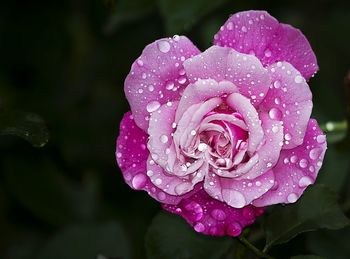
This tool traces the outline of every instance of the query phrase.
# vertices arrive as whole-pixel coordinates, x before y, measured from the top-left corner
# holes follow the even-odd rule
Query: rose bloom
[[[121,123],[116,152],[117,160],[126,182],[134,189],[147,191],[149,195],[161,203],[165,210],[181,215],[197,231],[205,234],[238,236],[243,228],[253,223],[256,217],[263,213],[263,207],[275,204],[295,203],[309,185],[314,183],[322,163],[326,148],[326,137],[314,119],[310,119],[312,108],[312,94],[306,81],[318,70],[316,58],[307,40],[300,30],[279,22],[264,11],[245,11],[231,16],[214,37],[214,45],[201,53],[188,38],[179,35],[158,40],[145,47],[141,55],[134,63],[125,81],[125,93],[132,111],[126,113]]]

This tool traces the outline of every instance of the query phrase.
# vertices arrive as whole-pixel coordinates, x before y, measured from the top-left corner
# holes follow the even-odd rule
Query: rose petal
[[[149,112],[155,110],[161,105],[169,101],[177,101],[180,97],[180,92],[187,86],[188,82],[182,63],[188,58],[199,53],[199,50],[194,46],[190,40],[183,36],[179,36],[174,39],[166,38],[158,40],[146,46],[141,55],[133,64],[124,84],[125,93],[129,103],[137,125],[141,128],[146,131],[148,127],[148,120]]]
[[[176,112],[176,118],[175,120],[177,123],[190,106],[203,102],[211,98],[215,97],[219,97],[225,94],[230,94],[237,91],[236,86],[232,83],[228,81],[222,81],[219,83],[212,79],[205,80],[199,80],[192,84],[188,85],[183,94],[180,100],[179,105]]]
[[[263,131],[259,120],[258,113],[247,98],[237,93],[233,93],[227,97],[227,104],[233,109],[240,113],[246,123],[249,132],[248,149],[247,149],[250,154],[253,154],[256,149],[261,142],[263,138]]]
[[[288,149],[293,148],[303,143],[303,140],[312,109],[312,94],[306,81],[292,65],[286,62],[279,62],[268,67],[273,82],[271,88],[268,92],[266,97],[260,105],[258,110],[267,112],[272,119],[283,121],[285,140],[283,148]]]
[[[212,197],[221,201],[225,202],[232,207],[237,208],[241,208],[249,204],[254,200],[260,197],[268,191],[274,184],[274,175],[271,169],[269,171],[262,175],[252,180],[239,180],[231,178],[220,177],[213,173],[209,173],[205,178],[204,187],[206,192]]]
[[[308,41],[301,31],[289,25],[281,24],[273,17],[265,11],[244,11],[231,16],[221,28],[219,32],[214,37],[214,44],[225,47],[230,47],[242,53],[246,53],[253,54],[259,58],[264,65],[268,65],[280,61],[287,61],[297,68],[304,77],[308,80],[318,70],[317,61],[314,53]]]
[[[270,85],[270,79],[268,74],[258,59],[253,56],[240,53],[230,48],[226,48],[217,46],[212,46],[204,52],[185,61],[184,65],[189,81],[193,83],[200,79],[213,79],[219,82],[225,80],[229,81],[236,85],[240,93],[251,99],[252,104],[255,106],[259,104],[268,90],[268,86]]]
[[[227,235],[232,236],[238,236],[246,226],[250,225],[255,222],[256,217],[260,216],[264,211],[260,208],[256,208],[252,206],[247,206],[241,209],[232,208],[223,202],[221,202],[210,197],[204,190],[200,190],[195,194],[185,199],[183,199],[181,203],[177,205],[171,205],[163,204],[163,208],[168,211],[182,216],[188,223],[194,227],[195,231],[202,233],[206,235],[221,236]]]
[[[172,145],[173,143],[173,139],[172,135],[175,130],[172,125],[175,119],[175,114],[178,104],[177,100],[176,102],[169,102],[163,105],[156,111],[152,113],[150,118],[148,132],[149,136],[148,147],[154,160],[165,169],[167,167],[168,163],[175,160],[176,159],[172,156],[176,156],[174,148]]]
[[[199,182],[203,180],[204,174],[205,173],[201,173],[199,178],[196,174],[192,174],[187,176],[181,177],[173,175],[167,174],[163,169],[163,168],[158,165],[153,161],[149,156],[147,164],[147,175],[151,180],[152,183],[167,194],[178,196],[184,195],[194,189],[194,186]]]
[[[258,156],[258,163],[253,166],[247,173],[242,175],[239,179],[254,179],[274,167],[277,162],[279,158],[283,139],[283,127],[280,121],[273,120],[269,118],[267,114],[259,114],[262,122],[262,126],[265,133],[264,136],[264,144],[255,152]]]
[[[316,120],[310,119],[303,144],[293,149],[282,151],[278,163],[274,169],[276,185],[267,193],[260,198],[254,201],[252,205],[259,206],[265,206],[280,203],[295,203],[307,187],[309,185],[315,182],[318,172],[322,164],[327,145],[326,141],[326,137],[315,121]]]
[[[116,156],[118,164],[122,172],[125,182],[132,188],[136,190],[142,190],[147,191],[150,196],[160,202],[171,204],[177,204],[187,196],[175,196],[165,193],[154,185],[146,174],[147,168],[147,159],[149,155],[149,152],[146,147],[147,136],[145,132],[136,125],[131,112],[127,112],[124,116],[121,122],[119,135],[117,141]],[[191,195],[199,189],[196,186],[193,192],[186,195]]]

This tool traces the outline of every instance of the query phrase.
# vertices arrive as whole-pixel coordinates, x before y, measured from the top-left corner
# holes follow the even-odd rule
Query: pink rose
[[[135,61],[125,81],[125,92],[131,108],[122,120],[117,145],[116,157],[126,182],[134,189],[147,191],[150,196],[162,203],[164,209],[182,216],[199,232],[212,235],[239,235],[244,227],[251,224],[263,211],[262,207],[274,204],[296,202],[308,186],[314,183],[322,163],[326,147],[326,138],[314,119],[310,119],[312,108],[312,94],[306,81],[318,70],[316,58],[305,36],[298,30],[288,25],[280,23],[265,11],[245,11],[231,16],[214,37],[214,46],[201,53],[185,36],[161,39],[147,46],[140,57]]]

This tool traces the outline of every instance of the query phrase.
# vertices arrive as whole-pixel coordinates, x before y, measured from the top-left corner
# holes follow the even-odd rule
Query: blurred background
[[[125,184],[115,161],[115,143],[121,118],[129,109],[123,90],[123,83],[133,61],[138,57],[145,46],[157,39],[178,34],[186,34],[202,51],[210,46],[214,34],[230,15],[241,10],[256,9],[266,10],[280,21],[300,28],[309,40],[317,56],[320,70],[310,82],[314,97],[314,115],[322,124],[331,121],[343,121],[346,117],[346,100],[344,78],[350,67],[350,2],[329,0],[292,1],[230,0],[103,0],[89,1],[85,0],[37,1],[12,0],[0,2],[0,115],[0,132],[3,124],[19,123],[20,131],[14,135],[21,135],[42,148],[33,147],[28,141],[4,133],[0,135],[0,258],[15,259],[146,258],[146,253],[151,258],[198,258],[198,248],[206,252],[201,258],[236,258],[232,239],[216,239],[209,245],[211,241],[194,233],[177,216],[174,223],[167,217],[158,225],[164,224],[164,238],[170,241],[162,243],[163,254],[154,257],[149,250],[157,246],[146,234],[153,219],[160,211],[160,205],[144,192],[135,192]],[[312,253],[328,258],[350,258],[350,227],[337,231],[319,231],[302,234],[287,244],[273,248],[271,254],[279,258],[290,258],[293,254]],[[339,202],[348,214],[350,153],[340,145],[337,137],[330,146],[318,181],[325,184],[339,194]],[[183,251],[172,256],[167,251],[177,251],[170,242],[182,244]],[[35,136],[27,137],[24,130],[34,126]],[[193,239],[194,248],[189,248],[184,240]],[[256,238],[257,246],[264,244],[264,238]],[[166,230],[169,224],[175,224],[177,229]],[[248,251],[243,258],[255,258]],[[46,145],[46,128],[50,136]]]

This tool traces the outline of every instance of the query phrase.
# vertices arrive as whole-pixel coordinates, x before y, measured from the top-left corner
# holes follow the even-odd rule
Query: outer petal
[[[269,113],[270,117],[274,119],[283,121],[284,130],[285,136],[284,149],[288,149],[293,148],[303,143],[303,140],[312,109],[312,94],[306,81],[295,68],[290,64],[286,62],[279,62],[272,65],[268,68],[273,80],[273,83],[266,97],[261,104],[258,109]]]
[[[254,54],[261,60],[264,65],[268,65],[280,61],[287,61],[297,68],[304,77],[308,79],[318,70],[317,61],[314,53],[308,41],[301,31],[289,25],[281,24],[274,18],[265,11],[244,11],[231,16],[214,37],[214,44],[219,46],[230,47],[240,52]]]
[[[130,187],[136,190],[144,190],[148,192],[150,196],[162,203],[175,204],[179,203],[184,196],[175,196],[165,193],[154,185],[146,174],[147,169],[147,160],[149,153],[146,147],[147,136],[142,129],[138,128],[134,121],[130,111],[124,115],[120,125],[120,132],[117,141],[116,158],[123,175],[125,181]],[[197,191],[194,189],[193,193]]]
[[[230,81],[236,85],[240,93],[249,98],[254,106],[260,103],[268,90],[268,86],[270,85],[270,79],[268,74],[258,59],[251,55],[246,55],[238,52],[232,49],[216,46],[212,46],[204,52],[185,61],[184,65],[189,81],[193,83],[200,79],[213,79],[219,82],[223,80],[227,80]]]
[[[326,137],[318,126],[316,120],[310,119],[303,144],[291,150],[283,150],[277,165],[274,169],[276,185],[268,192],[260,198],[254,201],[252,205],[259,206],[265,206],[280,203],[295,203],[307,187],[309,185],[314,183],[322,163],[327,146]]]
[[[199,192],[185,199],[183,199],[181,203],[177,205],[163,205],[163,208],[168,211],[182,216],[188,223],[194,227],[195,231],[208,235],[219,236],[229,235],[232,236],[238,236],[246,226],[250,225],[254,222],[256,217],[260,216],[264,211],[260,208],[256,208],[252,206],[247,206],[241,209],[232,208],[223,202],[221,202],[210,197],[204,190],[200,190]]]
[[[148,148],[151,152],[152,158],[160,165],[165,169],[168,163],[175,160],[176,155],[174,147],[172,147],[173,141],[172,133],[176,130],[171,126],[175,118],[175,114],[178,104],[177,100],[176,102],[169,102],[163,105],[156,111],[152,113],[150,118],[148,132],[149,135]]]
[[[151,179],[152,183],[162,190],[166,193],[172,195],[178,196],[179,195],[183,195],[189,192],[194,189],[195,184],[203,180],[204,174],[201,170],[199,170],[200,174],[195,173],[187,176],[181,177],[176,176],[168,174],[163,170],[163,168],[158,165],[149,157],[147,165],[147,175]]]
[[[205,181],[204,186],[206,192],[212,197],[221,201],[226,202],[230,206],[236,208],[242,208],[250,203],[254,200],[260,197],[268,191],[274,184],[274,174],[272,170],[270,170],[263,175],[252,180],[239,180],[230,178],[220,177],[215,174],[209,174],[205,177]]]
[[[280,121],[273,120],[269,118],[267,114],[260,114],[260,118],[262,122],[262,126],[265,133],[264,136],[264,144],[258,149],[256,153],[258,157],[258,163],[253,166],[247,173],[242,175],[239,179],[254,179],[274,167],[277,162],[279,158],[283,139],[283,127]]]
[[[145,47],[142,54],[133,64],[124,84],[124,89],[137,125],[141,128],[146,131],[148,127],[148,121],[149,113],[157,109],[160,105],[169,101],[177,101],[180,97],[180,92],[189,84],[182,65],[183,61],[190,57],[199,53],[199,50],[194,46],[190,40],[183,36],[177,36],[173,38],[165,38],[154,42]]]

